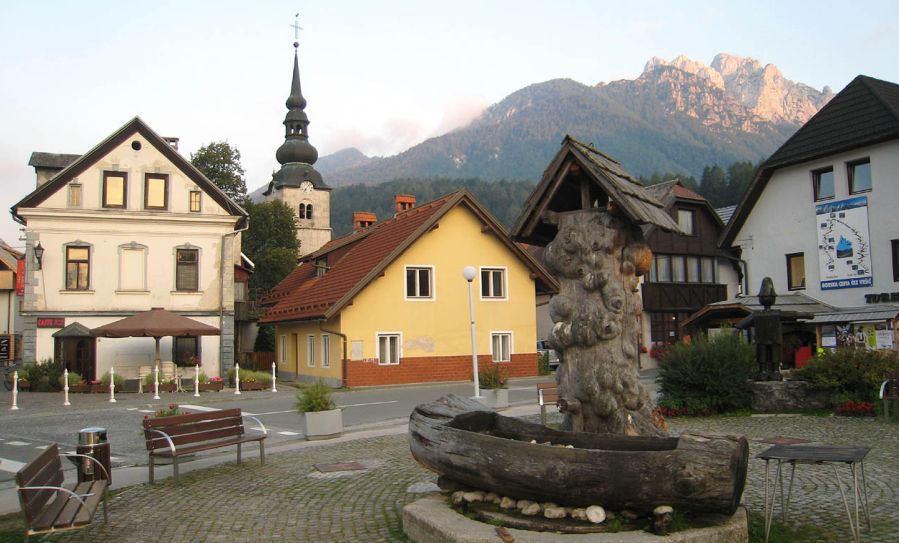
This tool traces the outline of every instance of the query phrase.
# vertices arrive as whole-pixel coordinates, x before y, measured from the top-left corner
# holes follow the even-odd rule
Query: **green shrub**
[[[51,359],[46,359],[37,364],[29,365],[27,370],[28,380],[31,386],[31,391],[44,392],[57,392],[62,390],[61,378],[63,374],[63,364],[55,362]]]
[[[709,339],[703,334],[696,335],[691,343],[681,343],[672,346],[663,358],[657,380],[662,398],[673,408],[685,408],[689,412],[717,413],[749,407],[751,400],[750,380],[756,369],[755,349],[742,341],[738,335],[726,332]]]
[[[83,380],[82,376],[75,372],[68,372],[68,383],[69,387],[80,384]],[[63,382],[65,374],[62,374],[59,379],[60,386],[63,386]]]
[[[307,385],[300,389],[296,397],[296,409],[300,412],[314,412],[333,410],[337,406],[331,397],[331,389],[323,381],[319,380],[312,384]]]
[[[102,386],[108,388],[110,383],[110,374],[107,370],[102,376],[100,380]],[[123,386],[125,380],[123,376],[119,374],[114,374],[114,382],[117,389]]]
[[[478,374],[479,382],[479,387],[483,389],[504,389],[508,387],[507,383],[508,379],[508,370],[507,366],[501,363],[492,363],[480,367]]]
[[[875,400],[881,383],[890,375],[899,372],[899,358],[894,351],[880,351],[868,350],[862,347],[842,347],[834,351],[824,350],[814,358],[809,360],[806,366],[793,372],[794,376],[809,382],[813,388],[830,393],[832,406],[851,401],[871,401]]]
[[[538,354],[538,374],[542,376],[550,374],[552,370],[550,365],[549,356],[549,352],[542,352]]]
[[[205,384],[209,383],[209,377],[205,374],[206,373],[201,371],[197,376],[197,381],[201,384]]]
[[[269,372],[261,371],[256,371],[240,368],[240,380],[242,383],[249,382],[262,382],[269,386],[272,382],[272,377]],[[233,385],[235,378],[235,368],[232,367],[228,373],[229,380]]]

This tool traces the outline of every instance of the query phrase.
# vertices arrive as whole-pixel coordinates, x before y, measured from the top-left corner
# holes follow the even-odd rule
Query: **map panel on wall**
[[[841,201],[824,203],[816,206],[816,213],[820,274],[820,289],[825,290],[873,286],[873,279],[870,251],[867,204],[867,197],[862,196]]]

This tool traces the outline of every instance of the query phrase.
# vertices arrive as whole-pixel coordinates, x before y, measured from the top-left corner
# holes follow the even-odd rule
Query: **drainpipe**
[[[346,364],[347,356],[347,349],[348,339],[346,334],[340,332],[327,329],[323,327],[324,320],[319,320],[319,331],[340,336],[343,344],[342,351],[342,357],[341,361],[342,371],[341,382],[343,387],[347,386]]]
[[[741,296],[749,296],[748,277],[748,264],[744,259],[725,255],[719,255],[719,257],[724,258],[733,262],[736,262],[740,268],[740,273],[742,277],[741,285],[742,291]]]
[[[222,235],[221,246],[220,288],[219,305],[220,332],[224,329],[224,280],[226,267],[225,254],[225,243],[228,236],[235,236],[240,233],[249,229],[249,218],[248,216],[244,227]],[[220,371],[220,376],[226,373],[223,363],[224,345],[220,335],[219,355]],[[233,265],[233,261],[230,265]],[[236,353],[234,353],[236,358]]]

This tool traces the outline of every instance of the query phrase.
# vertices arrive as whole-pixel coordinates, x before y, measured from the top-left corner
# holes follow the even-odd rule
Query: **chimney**
[[[352,216],[353,228],[355,232],[366,228],[376,223],[377,221],[376,213],[355,211]]]
[[[178,137],[170,137],[162,136],[163,140],[170,145],[173,149],[177,151],[178,149],[179,142],[180,138]]]
[[[398,213],[411,209],[415,207],[416,199],[414,195],[395,194],[395,212]]]

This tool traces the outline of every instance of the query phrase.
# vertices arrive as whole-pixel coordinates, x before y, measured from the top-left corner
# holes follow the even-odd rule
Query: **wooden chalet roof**
[[[557,283],[540,264],[521,247],[513,242],[503,227],[468,191],[463,189],[398,214],[392,218],[375,224],[365,229],[331,241],[317,251],[303,257],[300,265],[274,288],[260,303],[268,308],[260,322],[265,323],[328,319],[336,315],[345,307],[372,281],[383,274],[384,270],[425,233],[438,226],[438,221],[456,206],[465,206],[503,243],[529,267],[543,289],[555,292],[558,288]],[[325,274],[318,276],[317,271],[322,266],[326,267]]]
[[[24,219],[18,215],[19,208],[31,208],[39,205],[74,178],[83,173],[104,156],[137,132],[142,136],[216,202],[232,215],[241,217],[235,226],[235,230],[245,226],[248,219],[247,212],[238,205],[143,121],[140,117],[135,117],[88,152],[72,161],[49,181],[26,196],[12,207],[11,211],[15,220],[24,224]],[[65,157],[69,155],[57,155]]]
[[[899,138],[899,85],[859,74],[762,164],[722,235],[720,244],[727,246],[731,244],[764,190],[767,183],[777,169],[813,160],[894,139]]]
[[[678,179],[673,180],[645,187],[648,192],[654,196],[664,205],[664,209],[670,214],[673,206],[679,200],[686,201],[697,204],[706,209],[712,220],[718,224],[719,231],[725,226],[721,218],[707,200],[702,196],[683,185]],[[656,226],[651,224],[643,226],[644,235],[648,236]]]
[[[530,244],[546,245],[555,235],[555,226],[547,224],[544,220],[549,212],[564,212],[612,204],[628,219],[638,225],[654,225],[666,231],[679,232],[677,224],[666,212],[663,205],[635,178],[614,159],[588,144],[583,143],[570,136],[565,136],[560,150],[545,171],[541,181],[529,197],[512,231],[513,239]]]

